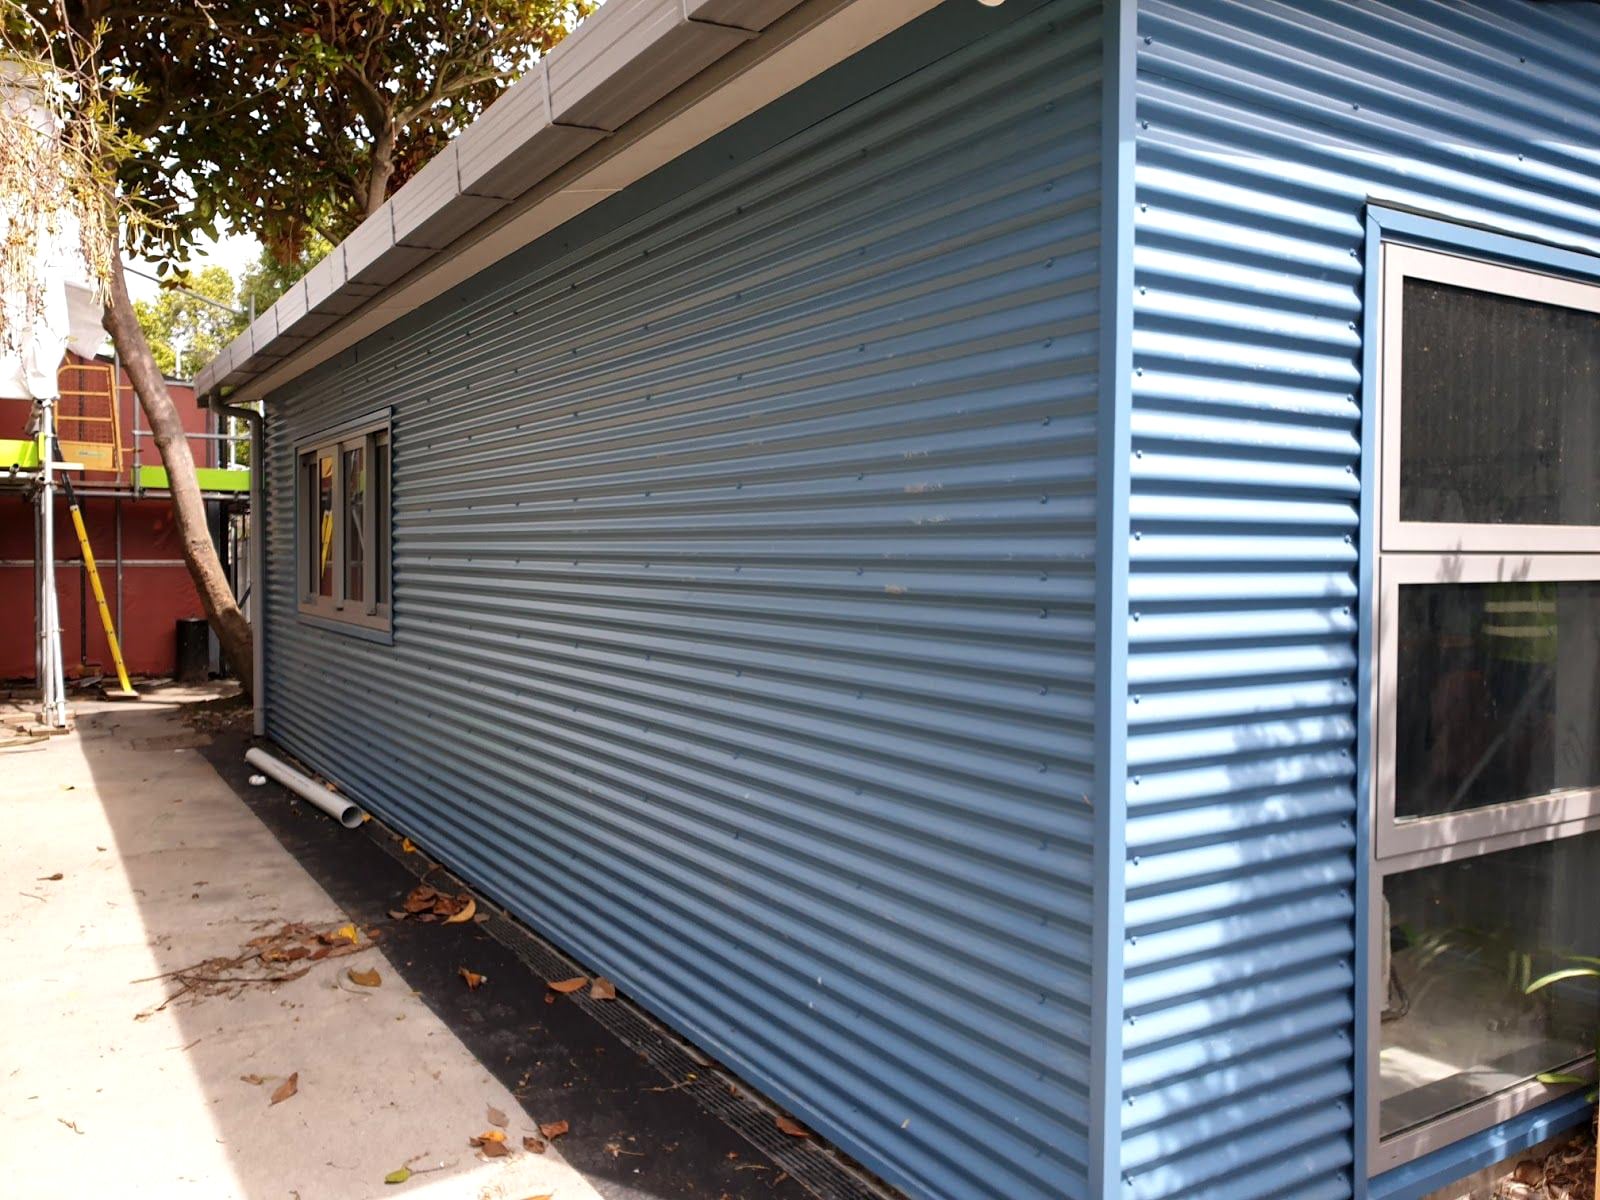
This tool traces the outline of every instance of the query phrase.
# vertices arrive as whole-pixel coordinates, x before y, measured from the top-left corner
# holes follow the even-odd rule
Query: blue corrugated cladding
[[[695,152],[691,186],[648,180],[270,399],[268,697],[270,734],[804,1119],[918,1198],[1085,1196],[1091,877],[1091,780],[1100,92],[1099,5],[1063,0],[995,16],[965,3],[898,35],[924,45],[945,25],[961,36],[909,76],[880,75],[843,111],[825,110],[752,158],[745,129]],[[394,645],[374,645],[296,620],[290,466],[295,441],[385,404],[394,406]],[[826,76],[803,103],[839,102]]]
[[[1353,1045],[1357,580],[1364,205],[1369,196],[1526,236],[1600,250],[1600,6],[1516,2],[1140,0],[1131,528],[1123,1185],[1128,1200],[1349,1197],[1354,1185]]]

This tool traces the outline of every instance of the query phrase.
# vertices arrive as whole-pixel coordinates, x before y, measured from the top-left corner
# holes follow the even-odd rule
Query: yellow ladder
[[[117,635],[101,582],[81,511],[69,474],[63,473],[61,477],[71,516],[104,630],[114,663],[120,687],[117,691],[106,689],[107,698],[128,699],[137,698],[128,676]],[[61,446],[57,439],[55,449],[57,458],[61,458]]]

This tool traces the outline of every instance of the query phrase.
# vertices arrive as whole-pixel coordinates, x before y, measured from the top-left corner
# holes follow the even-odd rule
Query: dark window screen
[[[1403,284],[1400,519],[1404,521],[1484,524],[1600,525],[1600,489],[1596,485],[1596,465],[1600,460],[1600,314],[1412,278]]]

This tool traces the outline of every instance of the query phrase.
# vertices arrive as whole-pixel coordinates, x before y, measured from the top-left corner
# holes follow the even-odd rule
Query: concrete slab
[[[315,964],[302,979],[162,1005],[174,985],[156,977],[212,956],[235,956],[249,939],[289,921],[331,928],[348,918],[216,773],[177,708],[206,692],[167,688],[133,706],[90,700],[76,704],[77,733],[19,752],[0,750],[0,910],[0,1022],[6,1051],[0,1058],[0,1174],[7,1194],[40,1199],[94,1196],[270,1200],[420,1196],[436,1200],[597,1199],[601,1194],[552,1147],[487,1161],[466,1142],[486,1129],[489,1106],[508,1114],[512,1143],[562,1111],[527,1112],[404,981],[381,947]],[[349,966],[379,971],[381,987],[357,988],[344,975]],[[269,1096],[290,1073],[298,1074],[298,1094],[274,1106]],[[383,1177],[406,1164],[435,1170],[390,1187]]]

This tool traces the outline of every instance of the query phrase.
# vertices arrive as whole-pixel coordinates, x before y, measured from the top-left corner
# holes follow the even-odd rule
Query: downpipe
[[[249,482],[250,516],[250,584],[247,616],[252,633],[252,733],[258,738],[266,735],[264,598],[265,594],[263,518],[264,462],[263,415],[251,409],[226,404],[214,397],[210,405],[217,413],[242,419],[246,422],[249,432],[251,478]]]
[[[259,769],[262,773],[309,802],[336,820],[346,828],[353,829],[362,824],[365,818],[358,805],[307,775],[258,748],[252,748],[245,754],[245,761]]]

